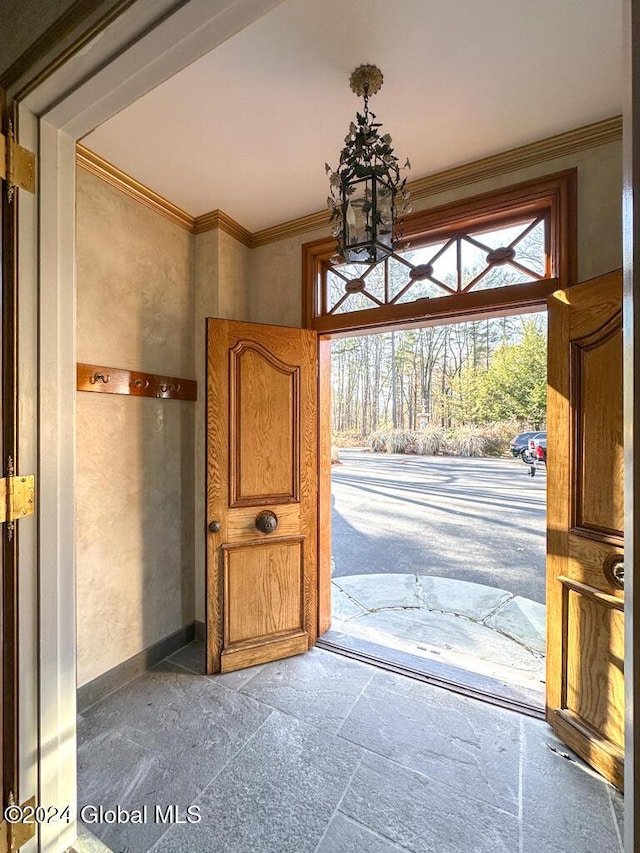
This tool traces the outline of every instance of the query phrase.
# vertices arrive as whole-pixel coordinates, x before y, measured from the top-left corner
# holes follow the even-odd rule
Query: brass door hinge
[[[14,853],[35,836],[36,828],[35,814],[36,800],[35,795],[18,807],[12,794],[10,791],[8,805],[4,810],[5,815],[12,814],[10,819],[4,818],[0,824],[0,853]],[[11,811],[15,809],[15,816]]]
[[[34,515],[35,480],[34,475],[20,476],[11,475],[0,479],[0,524],[5,523],[13,524],[16,520]]]
[[[0,177],[6,181],[9,201],[11,201],[16,188],[20,188],[35,194],[35,155],[15,142],[12,124],[9,120],[7,135],[0,134]]]

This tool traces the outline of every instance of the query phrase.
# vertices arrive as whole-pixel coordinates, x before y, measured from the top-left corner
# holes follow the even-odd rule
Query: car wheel
[[[534,457],[531,454],[527,448],[526,448],[521,451],[520,457],[523,462],[527,465],[532,465],[534,461]]]

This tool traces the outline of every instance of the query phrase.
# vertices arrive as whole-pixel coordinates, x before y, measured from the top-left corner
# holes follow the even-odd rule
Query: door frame
[[[623,112],[623,407],[625,449],[624,454],[625,624],[624,628],[625,726],[624,774],[625,790],[624,821],[624,846],[627,851],[636,850],[640,843],[640,739],[635,738],[635,719],[640,717],[640,592],[635,594],[634,567],[640,554],[640,513],[635,510],[640,506],[640,453],[635,450],[640,447],[640,396],[638,392],[640,372],[640,8],[634,0],[624,0],[623,14],[625,90]]]
[[[277,4],[277,0],[226,0],[213,9],[210,0],[190,0],[158,21],[159,10],[148,0],[138,0],[129,19],[124,14],[84,48],[81,56],[74,56],[19,97],[19,143],[37,152],[39,159],[39,193],[35,199],[22,196],[19,221],[19,369],[24,396],[20,423],[32,437],[21,449],[38,464],[38,536],[21,542],[20,564],[32,561],[34,570],[25,581],[20,643],[29,649],[29,674],[38,680],[39,801],[48,805],[75,801],[75,572],[74,511],[75,319],[74,312],[75,140]],[[640,642],[640,598],[633,595],[632,565],[635,548],[640,549],[640,530],[635,530],[634,493],[640,493],[640,457],[631,453],[635,442],[640,446],[640,400],[633,400],[633,378],[640,373],[640,321],[633,327],[635,307],[640,305],[640,147],[632,144],[640,135],[640,12],[630,0],[625,0],[628,98],[625,107],[625,260],[625,403],[627,450],[625,461],[628,601],[626,611],[625,673],[627,696],[625,847],[632,851],[640,837],[640,806],[634,807],[640,794],[640,745],[633,739],[635,710],[640,708],[640,654],[633,656],[634,641]],[[42,838],[43,849],[56,849],[74,841],[75,825],[63,828],[51,824]],[[147,25],[141,37],[140,16]],[[32,429],[37,416],[40,432]]]

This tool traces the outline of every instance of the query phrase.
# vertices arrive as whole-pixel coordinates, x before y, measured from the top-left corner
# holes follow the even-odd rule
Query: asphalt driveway
[[[528,468],[516,459],[430,457],[378,454],[352,449],[340,449],[340,464],[332,467],[332,553],[335,566],[334,577],[356,574],[410,572],[465,580],[501,588],[541,603],[545,602],[546,472],[542,465],[533,479],[528,474]]]

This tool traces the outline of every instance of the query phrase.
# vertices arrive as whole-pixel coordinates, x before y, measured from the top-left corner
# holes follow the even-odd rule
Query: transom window
[[[571,283],[575,218],[573,208],[575,172],[571,171],[530,183],[405,217],[404,235],[389,258],[375,264],[333,264],[334,242],[331,238],[304,245],[305,291],[305,326],[323,331],[336,331],[458,315],[541,305],[551,291]]]
[[[516,225],[455,235],[434,243],[401,249],[377,264],[347,264],[339,266],[328,265],[322,283],[327,313],[332,314],[442,297],[472,290],[489,289],[542,280],[550,277],[547,250],[547,217],[539,217]]]

